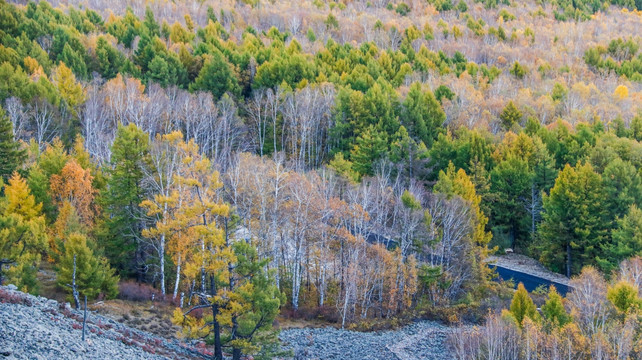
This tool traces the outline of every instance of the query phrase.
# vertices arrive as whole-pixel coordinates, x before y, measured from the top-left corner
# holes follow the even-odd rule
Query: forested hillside
[[[186,337],[208,337],[217,359],[227,350],[237,359],[246,354],[268,358],[279,352],[272,327],[276,315],[319,318],[342,326],[421,313],[444,312],[442,319],[457,323],[467,307],[478,307],[501,292],[484,260],[508,249],[537,259],[550,269],[570,277],[581,274],[622,280],[612,298],[603,278],[601,301],[615,303],[614,318],[639,308],[616,302],[619,295],[639,305],[639,285],[619,263],[642,253],[642,2],[638,0],[415,0],[271,1],[263,0],[51,1],[29,2],[0,0],[0,175],[3,179],[0,206],[0,281],[36,294],[39,290],[38,269],[46,265],[56,270],[59,289],[97,299],[112,298],[134,281],[156,289],[162,297],[178,305],[173,321]],[[591,334],[572,338],[573,344],[596,343],[601,330],[591,328]],[[513,312],[514,331],[522,331],[524,314]],[[565,318],[558,326],[576,323]],[[534,324],[542,319],[527,314]]]

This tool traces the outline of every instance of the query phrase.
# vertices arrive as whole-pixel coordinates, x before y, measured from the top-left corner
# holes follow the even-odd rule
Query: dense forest
[[[26,292],[39,293],[38,270],[45,265],[55,268],[59,288],[95,299],[115,298],[124,283],[145,283],[178,306],[172,321],[183,328],[182,336],[208,339],[218,360],[228,350],[239,360],[244,353],[267,359],[279,352],[272,324],[278,313],[306,313],[346,327],[360,322],[394,319],[421,311],[449,313],[448,321],[459,322],[456,309],[475,307],[502,292],[485,260],[508,249],[535,258],[551,270],[573,278],[575,291],[564,300],[553,289],[540,313],[523,288],[518,288],[509,312],[490,314],[482,331],[454,337],[463,358],[573,358],[621,359],[640,354],[639,313],[641,301],[642,207],[642,4],[641,0],[488,0],[196,1],[0,1],[0,176],[3,180],[0,204],[0,283],[13,283]],[[512,348],[488,346],[491,341],[510,343]]]

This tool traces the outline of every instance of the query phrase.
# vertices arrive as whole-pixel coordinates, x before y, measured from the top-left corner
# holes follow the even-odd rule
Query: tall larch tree
[[[8,116],[6,116],[5,112],[0,106],[0,177],[6,181],[13,173],[17,169],[22,165],[22,163],[26,156],[26,152],[21,147],[19,143],[15,141],[12,124]]]
[[[220,99],[226,92],[230,92],[234,94],[238,94],[239,88],[237,79],[232,67],[221,52],[216,50],[209,57],[205,62],[199,74],[191,88],[194,90],[199,90],[210,91],[216,100]]]
[[[537,311],[537,308],[524,286],[523,283],[519,283],[518,288],[513,297],[510,307],[510,312],[520,326],[523,326],[524,320],[525,318],[529,318],[534,321],[536,321],[539,319],[539,315]]]
[[[62,61],[54,70],[53,81],[60,94],[61,98],[64,100],[65,105],[72,116],[77,116],[79,108],[85,100],[86,95],[85,94],[81,84],[77,82],[74,74]]]
[[[104,245],[106,254],[115,268],[124,276],[130,276],[135,274],[139,281],[143,281],[145,256],[142,238],[142,231],[145,226],[145,211],[140,207],[140,203],[144,200],[149,191],[144,182],[145,174],[144,169],[150,165],[149,150],[149,136],[134,124],[124,125],[119,126],[112,148],[112,154],[108,171],[109,177],[106,187],[101,194],[100,201],[104,211],[104,215],[100,224],[98,233],[100,242]]]
[[[59,174],[53,174],[50,179],[50,189],[55,206],[61,206],[66,202],[72,205],[76,210],[84,225],[89,227],[93,226],[97,210],[94,200],[95,199],[96,191],[93,186],[93,177],[89,169],[83,169],[75,159],[70,159],[65,165]]]
[[[180,222],[191,225],[193,233],[197,235],[186,248],[187,252],[184,262],[184,272],[186,277],[198,285],[194,290],[200,304],[184,314],[178,308],[174,314],[174,323],[181,325],[183,335],[190,337],[201,337],[208,336],[214,344],[214,359],[223,359],[223,341],[222,334],[224,325],[231,321],[231,314],[225,309],[230,299],[229,285],[232,265],[236,260],[232,249],[226,241],[226,236],[221,224],[229,214],[229,207],[217,200],[214,196],[214,192],[222,186],[218,172],[212,172],[209,162],[205,157],[199,164],[201,174],[206,176],[199,179],[182,177],[176,181],[183,185],[183,192],[191,192],[193,203],[184,205],[193,209],[177,215],[166,224],[168,228],[172,226],[172,222]],[[191,311],[197,308],[208,308],[212,314],[199,319],[190,315]],[[175,196],[179,197],[178,192],[174,192]]]
[[[523,239],[528,238],[529,219],[527,213],[527,209],[523,201],[530,196],[533,174],[529,167],[527,162],[521,159],[516,155],[511,155],[497,165],[490,174],[491,184],[490,190],[494,195],[495,201],[493,205],[493,214],[492,219],[497,232],[508,236],[510,248],[514,249],[518,245],[526,250],[529,244],[524,244]]]
[[[420,83],[413,83],[407,96],[403,104],[402,123],[408,130],[411,137],[417,141],[423,141],[426,147],[430,148],[432,144],[442,130],[442,126],[447,117],[441,107],[441,105],[430,91],[423,91]]]
[[[194,280],[198,276],[202,291],[206,281],[204,253],[207,249],[204,239],[212,229],[207,227],[215,224],[218,218],[226,216],[229,210],[228,206],[219,202],[219,196],[217,192],[222,186],[218,172],[214,170],[212,163],[206,156],[201,155],[197,144],[192,140],[188,142],[182,142],[178,144],[181,161],[177,172],[175,196],[176,200],[176,210],[168,220],[173,232],[169,240],[169,244],[176,267],[176,279],[173,294],[176,298],[184,264],[192,265],[184,268],[188,278]],[[193,264],[200,259],[201,266],[196,273]]]
[[[536,246],[539,252],[541,261],[555,271],[564,272],[568,277],[578,273],[583,266],[595,264],[602,251],[602,247],[606,242],[608,223],[605,209],[603,205],[605,197],[602,178],[589,163],[571,167],[568,163],[560,173],[549,195],[545,195],[543,199],[543,220],[539,228],[539,236],[540,240]]]
[[[11,282],[23,291],[36,292],[37,288],[36,275],[42,254],[47,250],[47,239],[45,223],[45,218],[41,211],[42,205],[38,203],[30,192],[26,182],[19,174],[15,173],[4,188],[5,197],[0,200],[0,284],[5,280]]]
[[[72,233],[65,239],[63,247],[62,255],[59,262],[56,266],[57,270],[57,285],[69,291],[74,290],[70,287],[74,281],[78,291],[81,295],[85,295],[90,299],[96,299],[101,293],[107,298],[112,298],[116,296],[118,292],[118,284],[119,278],[115,275],[115,271],[111,268],[107,259],[103,257],[97,256],[89,245],[87,237],[83,234],[77,233]]]

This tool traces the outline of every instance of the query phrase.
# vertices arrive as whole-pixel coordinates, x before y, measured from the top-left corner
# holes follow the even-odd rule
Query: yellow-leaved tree
[[[89,227],[93,225],[94,219],[97,212],[96,205],[94,201],[96,191],[92,185],[93,177],[90,170],[84,168],[72,157],[65,165],[62,169],[60,174],[53,174],[50,179],[50,190],[53,200],[54,205],[62,208],[67,201],[75,209],[83,224]]]
[[[71,69],[66,66],[64,62],[60,62],[60,64],[55,68],[53,76],[53,81],[66,105],[67,109],[72,116],[76,117],[78,114],[79,107],[85,102],[85,94],[82,85],[77,80]]]
[[[158,137],[152,146],[151,157],[156,166],[155,180],[161,190],[152,198],[140,203],[149,216],[156,217],[155,225],[144,230],[143,235],[153,241],[154,246],[167,252],[176,266],[176,278],[173,295],[177,295],[181,283],[189,285],[197,305],[185,313],[178,307],[174,313],[173,322],[181,327],[180,335],[189,338],[207,337],[214,343],[214,358],[223,359],[223,346],[232,347],[233,358],[240,359],[242,355],[268,351],[265,343],[276,344],[276,337],[272,331],[272,323],[283,300],[271,274],[264,271],[270,259],[259,259],[255,246],[244,241],[232,242],[230,238],[230,210],[228,204],[223,203],[218,192],[223,186],[219,174],[213,167],[209,159],[201,154],[194,141],[185,142],[180,132]],[[197,309],[209,310],[205,316],[198,317],[192,312]]]
[[[45,224],[45,218],[42,212],[42,204],[36,202],[25,180],[15,172],[9,180],[9,184],[3,188],[5,195],[0,201],[0,285],[6,279],[23,291],[36,292],[37,288],[36,275],[42,253],[46,251],[47,245],[47,238]]]
[[[629,90],[627,86],[623,85],[619,85],[614,91],[614,96],[618,98],[619,99],[624,99],[629,97]]]

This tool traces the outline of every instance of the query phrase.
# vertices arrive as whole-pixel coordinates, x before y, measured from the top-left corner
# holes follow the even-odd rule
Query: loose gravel
[[[295,360],[337,359],[350,360],[408,360],[412,359],[437,360],[449,360],[453,358],[445,341],[454,329],[431,321],[421,321],[397,330],[373,332],[360,332],[327,328],[316,328],[290,329],[281,331],[280,337],[284,348],[293,350]]]
[[[205,357],[194,349],[175,340],[167,340],[123,325],[108,318],[89,312],[85,342],[82,341],[82,311],[73,310],[66,304],[16,291],[15,286],[0,286],[0,359],[44,359],[102,359],[200,359]]]
[[[166,339],[128,327],[109,318],[90,312],[88,317],[85,342],[81,340],[83,311],[72,310],[69,304],[18,292],[14,286],[0,286],[0,359],[14,360],[21,359],[47,360],[52,359],[151,359],[204,359],[206,354],[203,349],[174,340]],[[445,342],[453,328],[429,321],[420,321],[397,330],[371,332],[367,333],[330,328],[308,328],[283,330],[280,335],[284,349],[292,349],[294,360],[338,359],[345,360],[408,360],[412,359],[441,360],[453,359]]]

